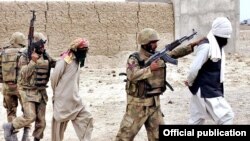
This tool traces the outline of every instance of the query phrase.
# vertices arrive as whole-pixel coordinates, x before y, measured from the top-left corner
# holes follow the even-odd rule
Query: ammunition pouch
[[[141,81],[137,81],[136,83],[129,81],[126,82],[126,91],[128,95],[135,97],[141,98],[145,98],[146,96],[147,89],[148,85],[146,81],[147,80],[139,80]]]
[[[156,88],[152,88],[150,84],[146,81],[148,80],[141,80],[136,83],[129,81],[126,82],[126,90],[127,94],[134,97],[143,98],[147,98],[160,95],[166,90],[166,86]]]
[[[46,87],[46,83],[47,84],[49,80],[49,76],[50,70],[49,62],[48,60],[44,60],[40,62],[39,62],[35,68],[36,69],[35,74],[35,86],[40,87]]]

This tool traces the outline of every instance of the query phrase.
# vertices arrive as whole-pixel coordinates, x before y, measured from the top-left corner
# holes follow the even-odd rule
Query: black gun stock
[[[172,64],[177,65],[178,63],[178,61],[177,60],[172,58],[167,54],[166,53],[167,51],[171,51],[178,46],[184,42],[184,41],[192,39],[197,33],[193,28],[193,33],[191,35],[182,37],[183,38],[178,39],[171,43],[166,45],[165,48],[160,51],[159,51],[154,54],[148,59],[145,62],[145,66],[143,67],[145,67],[149,66],[152,62],[160,58],[161,58],[166,62],[168,62]]]
[[[35,11],[33,10],[31,10],[32,14],[32,19],[30,20],[30,24],[28,38],[28,57],[30,61],[31,59],[31,55],[34,50],[34,48],[32,46],[34,35],[34,22],[36,19]]]

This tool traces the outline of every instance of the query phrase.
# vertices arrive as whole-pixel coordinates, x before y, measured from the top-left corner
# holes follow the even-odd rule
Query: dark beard
[[[84,65],[87,52],[88,51],[82,50],[78,50],[75,52],[74,50],[73,52],[76,58],[76,60],[80,65],[80,67],[83,67]]]
[[[42,50],[37,50],[36,48],[35,52],[39,55],[43,54],[45,52],[40,51]]]
[[[45,52],[40,50],[43,48],[44,48],[44,43],[45,45],[46,41],[43,41],[42,39],[36,42],[33,42],[31,45],[35,50],[36,53],[40,55],[44,53]]]
[[[216,36],[215,37],[220,48],[225,47],[223,46],[227,45],[228,39],[226,38],[224,38]]]
[[[142,48],[148,52],[152,54],[156,53],[155,52],[155,50],[153,50],[151,44],[145,44],[147,45],[142,45]]]
[[[79,64],[80,62],[80,67],[83,67],[85,62],[85,58],[84,58],[77,60]]]

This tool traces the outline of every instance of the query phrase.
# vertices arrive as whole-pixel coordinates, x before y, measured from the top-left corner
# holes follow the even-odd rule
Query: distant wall
[[[128,2],[164,2],[171,3],[172,0],[125,0]]]
[[[61,52],[67,48],[69,43],[76,37],[85,37],[89,39],[90,43],[90,54],[95,55],[113,55],[121,51],[135,50],[139,49],[136,42],[137,35],[140,30],[144,28],[149,27],[156,29],[160,34],[161,39],[160,44],[162,46],[166,43],[173,40],[174,30],[174,17],[172,4],[164,3],[160,3],[114,2],[115,3],[107,2],[75,2],[63,1],[57,2],[55,1],[51,2],[46,1],[42,2],[0,2],[0,42],[2,47],[8,42],[9,38],[13,32],[18,31],[28,34],[29,24],[32,14],[30,10],[36,10],[35,31],[43,32],[48,38],[48,42],[47,47],[50,53],[54,54],[56,57]]]
[[[175,38],[178,38],[187,34],[190,33],[193,28],[198,31],[199,36],[206,36],[209,31],[211,28],[212,23],[215,18],[221,16],[225,16],[229,18],[232,24],[233,30],[233,32],[230,40],[228,46],[224,49],[228,52],[234,52],[237,50],[235,49],[239,47],[238,39],[239,35],[239,3],[241,3],[237,0],[183,0],[171,0],[174,4],[175,30]]]
[[[138,50],[138,46],[136,42],[137,34],[142,28],[149,27],[156,29],[160,34],[161,40],[159,43],[160,48],[165,44],[173,40],[190,33],[193,28],[198,31],[199,36],[206,36],[211,27],[212,21],[219,16],[226,16],[230,18],[233,26],[233,33],[232,37],[229,41],[229,45],[226,49],[227,52],[234,52],[238,50],[240,44],[239,33],[239,1],[225,0],[218,1],[216,0],[156,0],[127,0],[127,2],[75,2],[70,1],[50,2],[46,1],[42,2],[0,2],[0,39],[1,47],[8,43],[9,38],[14,31],[21,31],[27,35],[31,16],[30,10],[36,9],[37,19],[35,23],[35,30],[45,33],[48,38],[48,51],[57,55],[68,47],[68,44],[76,37],[85,37],[89,39],[91,45],[90,54],[95,55],[102,55],[111,56],[122,51],[127,51]],[[129,1],[137,1],[135,2],[128,2]]]
[[[219,0],[221,1],[215,0],[125,0],[127,1],[146,2],[150,2],[169,3],[173,3],[174,16],[175,24],[175,30],[174,34],[175,39],[176,39],[191,33],[192,29],[194,29],[199,32],[197,37],[206,36],[210,29],[211,29],[211,25],[214,19],[219,16],[225,16],[229,18],[232,24],[233,29],[233,33],[231,38],[229,41],[229,43],[225,49],[227,52],[231,52],[232,53],[238,51],[239,51],[240,45],[239,34],[239,20],[240,12],[239,8],[240,2],[239,0]]]

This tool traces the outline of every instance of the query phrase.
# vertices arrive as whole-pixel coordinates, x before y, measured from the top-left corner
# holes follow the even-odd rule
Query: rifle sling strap
[[[171,91],[174,91],[173,87],[166,81],[165,80],[165,85],[169,87]]]

